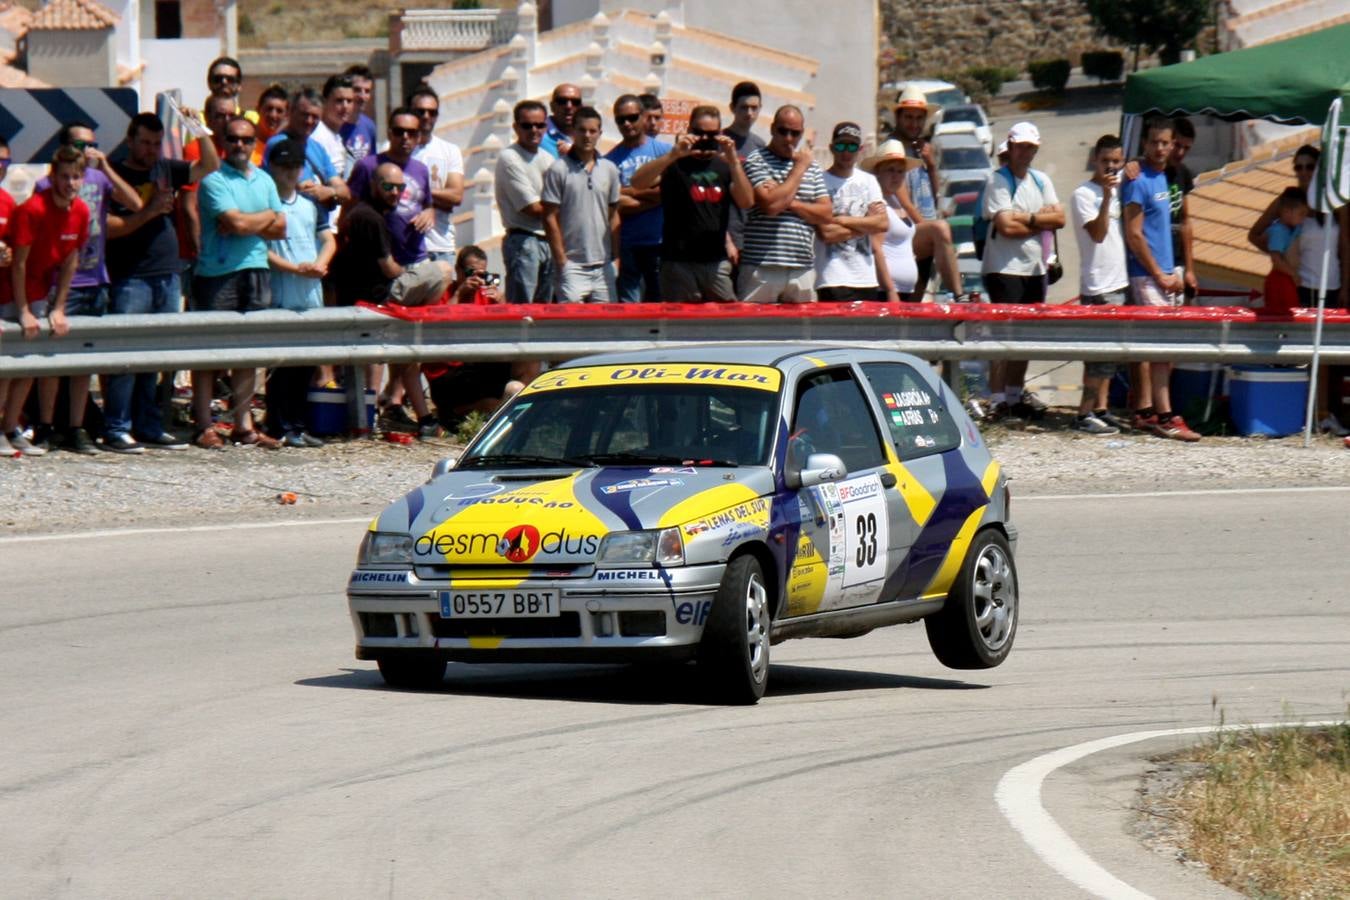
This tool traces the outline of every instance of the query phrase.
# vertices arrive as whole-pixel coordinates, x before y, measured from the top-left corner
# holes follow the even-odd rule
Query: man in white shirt
[[[835,125],[830,146],[834,161],[824,174],[824,181],[832,203],[833,218],[830,223],[817,226],[815,257],[817,299],[821,301],[851,302],[877,300],[878,287],[872,237],[887,230],[889,222],[883,197],[879,184],[873,175],[855,168],[862,145],[862,127],[850,121]]]
[[[428,167],[435,218],[434,227],[425,234],[425,247],[430,259],[455,263],[456,243],[453,222],[453,211],[464,199],[464,165],[461,149],[453,143],[438,137],[433,133],[439,113],[439,99],[433,89],[423,83],[409,96],[408,105],[419,117],[421,137],[411,156]]]
[[[341,128],[355,106],[355,94],[351,78],[345,75],[335,75],[328,78],[323,87],[321,118],[310,137],[320,144],[328,155],[334,172],[345,180],[349,176],[353,161],[340,135]]]
[[[1094,176],[1078,187],[1071,196],[1070,213],[1080,255],[1080,303],[1085,306],[1121,306],[1125,304],[1128,282],[1124,236],[1117,190],[1124,161],[1122,141],[1115,135],[1103,135],[1096,143],[1093,155]],[[1073,430],[1100,436],[1117,434],[1126,424],[1110,412],[1108,404],[1109,386],[1118,364],[1109,362],[1086,362],[1084,366],[1083,391],[1078,417],[1069,425]]]

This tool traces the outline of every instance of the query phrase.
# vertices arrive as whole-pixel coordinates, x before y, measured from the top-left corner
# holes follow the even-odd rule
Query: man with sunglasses
[[[505,297],[508,302],[525,303],[548,302],[552,294],[553,260],[543,226],[544,207],[541,198],[544,175],[555,159],[540,148],[547,126],[547,111],[541,102],[530,100],[518,102],[513,111],[516,142],[503,149],[496,165],[494,183],[495,200],[506,230],[502,246],[505,269]]]
[[[234,117],[227,123],[222,140],[226,149],[222,166],[202,180],[199,187],[199,203],[202,226],[202,245],[193,281],[191,310],[206,312],[253,312],[271,307],[270,278],[267,241],[285,239],[288,228],[284,211],[273,179],[250,162],[256,138],[255,125],[243,117]],[[234,423],[231,436],[235,443],[279,450],[279,441],[255,429],[250,410],[256,386],[256,368],[248,367],[231,371]],[[198,430],[194,443],[205,449],[222,449],[223,439],[213,426],[210,407],[216,371],[193,372],[193,406]]]
[[[619,206],[620,180],[617,168],[611,161],[599,157],[597,150],[602,127],[600,113],[592,107],[582,107],[576,114],[573,126],[573,144],[564,156],[556,160],[545,175],[541,196],[544,209],[544,228],[557,266],[558,302],[609,302],[616,297],[615,264],[621,251]]]
[[[401,266],[410,266],[428,258],[425,236],[435,224],[429,169],[413,156],[421,138],[422,132],[420,117],[409,107],[397,107],[388,117],[388,145],[383,151],[366,157],[354,167],[348,182],[351,198],[369,196],[377,168],[387,163],[393,163],[403,174],[402,188],[386,218],[392,242],[393,256]]]
[[[728,234],[731,212],[752,207],[755,197],[732,138],[720,131],[720,115],[714,106],[699,106],[692,109],[688,131],[678,137],[673,151],[644,165],[632,177],[632,185],[639,190],[658,189],[663,216],[659,299],[671,302],[734,301],[736,297],[729,254],[732,247]]]
[[[617,289],[619,302],[658,301],[660,297],[659,271],[661,263],[660,248],[662,237],[662,208],[659,188],[654,186],[640,189],[632,185],[633,174],[645,164],[670,152],[671,144],[653,139],[644,129],[647,111],[639,97],[625,93],[614,102],[613,112],[622,140],[604,157],[618,168],[622,185],[619,209],[621,220],[621,255]]]
[[[745,172],[755,192],[755,204],[747,217],[737,289],[742,302],[808,302],[813,300],[815,227],[833,222],[833,208],[821,168],[814,162],[810,143],[803,142],[804,118],[799,108],[787,104],[775,111],[769,144],[751,154],[745,162]]]
[[[238,99],[242,88],[243,78],[241,65],[236,59],[226,56],[221,56],[212,61],[208,67],[207,78],[209,92],[207,102],[212,97],[225,97],[230,99],[233,105],[232,114],[243,116],[256,125],[258,121],[258,113],[253,110],[245,110],[241,107]],[[208,103],[203,102],[203,114]]]
[[[890,225],[878,179],[869,173],[855,168],[863,141],[861,127],[854,122],[841,122],[835,126],[831,141],[832,165],[823,175],[831,200],[834,219],[829,223],[817,226],[816,267],[816,286],[818,299],[826,301],[850,302],[876,299],[879,290],[872,236],[884,234]]]
[[[556,86],[551,97],[550,106],[551,113],[547,121],[547,129],[540,146],[544,151],[555,158],[565,155],[571,147],[572,139],[572,131],[577,113],[584,102],[580,88],[576,84],[564,83]]]
[[[419,118],[421,131],[418,144],[413,151],[413,158],[427,167],[429,174],[432,205],[435,211],[435,225],[425,234],[426,249],[430,258],[454,263],[456,244],[453,221],[453,211],[463,201],[464,189],[463,172],[464,168],[462,152],[456,144],[435,135],[434,131],[439,114],[439,99],[434,90],[424,83],[408,97],[408,105]]]

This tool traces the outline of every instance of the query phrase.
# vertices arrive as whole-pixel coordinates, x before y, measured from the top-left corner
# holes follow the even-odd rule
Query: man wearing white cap
[[[1033,123],[1019,121],[1008,134],[1008,164],[992,173],[985,187],[981,215],[991,223],[981,267],[983,280],[992,303],[1043,303],[1046,297],[1047,265],[1042,234],[1064,227],[1066,218],[1049,177],[1030,166],[1040,146],[1040,133]],[[1023,390],[1027,361],[1008,361],[991,365],[990,385],[994,403],[991,418],[1042,418],[1045,406]]]
[[[916,291],[907,299],[921,301],[931,277],[935,260],[944,284],[954,296],[961,294],[961,280],[950,225],[939,217],[937,204],[938,186],[938,167],[931,143],[923,137],[927,121],[927,98],[917,87],[908,86],[899,94],[895,113],[896,129],[892,137],[902,143],[908,156],[921,162],[906,173],[906,181],[899,198],[903,209],[916,226],[913,243],[919,274]]]
[[[833,157],[832,166],[823,174],[832,204],[834,221],[817,227],[817,241],[815,257],[817,296],[819,300],[846,302],[876,300],[878,283],[871,236],[887,231],[888,220],[880,186],[873,175],[855,168],[862,146],[862,128],[854,122],[841,122],[834,128],[830,146]]]

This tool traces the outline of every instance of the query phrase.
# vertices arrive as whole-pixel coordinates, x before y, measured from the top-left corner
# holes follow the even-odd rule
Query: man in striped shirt
[[[745,227],[737,292],[743,302],[806,302],[813,301],[815,226],[832,222],[833,208],[821,168],[814,161],[809,143],[803,142],[804,120],[801,110],[791,105],[780,107],[774,115],[770,144],[748,155],[744,167],[755,194],[755,206],[750,209]]]

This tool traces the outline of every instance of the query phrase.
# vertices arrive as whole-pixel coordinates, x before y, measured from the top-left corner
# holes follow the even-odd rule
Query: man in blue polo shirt
[[[225,157],[222,167],[201,181],[198,193],[201,224],[201,248],[193,281],[192,310],[198,312],[249,312],[269,308],[271,300],[267,241],[284,239],[287,232],[282,204],[272,178],[250,162],[256,138],[255,125],[243,117],[235,117],[226,125],[224,137]],[[231,372],[235,426],[231,436],[237,444],[256,444],[269,449],[280,448],[280,442],[254,429],[250,409],[256,385],[256,369],[249,367]],[[198,430],[194,443],[208,449],[220,449],[224,442],[211,423],[210,401],[216,372],[193,372],[194,408]]]
[[[659,186],[638,189],[631,186],[634,173],[645,164],[670,152],[671,144],[649,137],[644,131],[644,109],[640,97],[625,93],[614,102],[613,112],[622,140],[604,157],[618,168],[622,186],[619,209],[621,220],[621,256],[617,287],[619,302],[659,301],[660,250],[663,234],[663,216]]]

